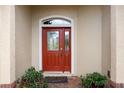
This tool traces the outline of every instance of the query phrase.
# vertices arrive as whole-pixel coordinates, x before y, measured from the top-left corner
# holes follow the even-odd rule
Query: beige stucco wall
[[[124,6],[112,6],[111,9],[111,20],[114,20],[110,23],[112,23],[111,26],[112,24],[111,28],[112,40],[111,38],[112,50],[111,52],[112,56],[111,67],[112,75],[111,80],[117,83],[124,83],[124,73],[123,75],[124,69],[123,71],[124,65],[124,38],[123,34],[124,36],[124,30],[123,32],[124,26]]]
[[[39,58],[38,53],[39,55],[38,51],[39,53],[39,20],[45,17],[57,15],[62,16],[68,17],[72,19],[73,19],[74,23],[74,28],[75,40],[74,38],[75,43],[74,48],[75,46],[75,50],[74,53],[75,51],[74,57],[75,55],[75,66],[76,64],[76,60],[77,62],[76,58],[77,54],[76,55],[77,51],[77,8],[73,6],[33,6],[32,9],[32,65],[38,69],[39,65],[38,67],[39,63],[37,62],[39,62]],[[76,72],[76,67],[75,70]]]
[[[14,17],[15,10],[14,6],[0,6],[0,84],[6,84],[11,83],[15,81],[15,21],[14,19],[15,15]]]
[[[24,74],[25,70],[29,68],[32,64],[37,70],[39,67],[39,20],[43,18],[48,16],[52,16],[56,15],[63,16],[73,19],[74,23],[74,63],[74,74],[77,75],[84,75],[84,74],[96,71],[102,73],[107,74],[107,71],[110,67],[110,61],[109,63],[110,57],[110,50],[109,39],[110,41],[109,34],[110,36],[109,29],[109,12],[108,7],[98,6],[15,6],[15,24],[14,21],[14,7],[10,9],[6,6],[4,6],[5,8],[0,7],[0,19],[5,21],[0,21],[0,33],[0,50],[3,52],[0,52],[0,79],[2,83],[7,82],[14,81],[16,75],[16,79]],[[14,23],[15,25],[15,33],[13,32],[14,30]],[[14,65],[14,58],[16,62]],[[15,59],[14,56],[14,50],[15,52]],[[3,42],[6,40],[8,42]],[[14,46],[14,42],[15,44],[15,49]],[[6,15],[7,17],[4,16]],[[11,14],[11,19],[10,17]],[[7,24],[10,23],[12,24]],[[9,26],[12,25],[11,27]],[[9,32],[12,31],[11,33]],[[15,38],[15,43],[14,41]],[[3,74],[6,73],[8,74]]]
[[[116,66],[117,64],[116,68],[117,66],[116,72],[117,70],[116,78],[117,76],[117,83],[124,83],[124,74],[121,73],[124,73],[124,6],[116,6],[117,10],[116,26],[116,31],[117,29],[116,35],[117,39],[116,37],[117,41],[116,39],[117,43],[117,47],[116,45],[117,53],[117,61]]]
[[[12,6],[11,4],[10,9],[10,63],[11,61],[10,68],[10,73],[11,71],[10,77],[10,81],[13,82],[16,80],[15,73],[15,69],[16,71],[15,66],[15,62],[16,64],[15,57],[15,6]]]
[[[116,62],[117,58],[116,51],[116,6],[111,6],[111,80],[115,82],[116,82]]]
[[[16,42],[15,40],[16,45],[15,43],[16,51],[15,49],[16,53],[16,78],[17,78],[23,75],[26,69],[27,70],[30,66],[31,68],[31,50],[32,52],[31,47],[32,47],[31,44],[31,39],[32,41],[31,36],[32,33],[31,28],[31,13],[30,6],[15,6],[15,28],[16,32],[15,34]]]
[[[102,9],[102,72],[107,75],[107,71],[109,70],[110,72],[111,64],[111,39],[110,41],[111,35],[110,36],[111,32],[110,17],[110,6],[103,6]]]
[[[124,21],[124,6],[111,6],[111,12],[109,6],[54,6],[15,6],[17,7],[11,6],[0,6],[0,84],[4,84],[11,83],[15,81],[15,77],[16,75],[16,79],[22,75],[26,69],[30,67],[32,65],[38,69],[39,66],[38,61],[39,55],[38,57],[39,52],[38,48],[39,36],[39,19],[49,16],[57,15],[64,16],[68,17],[74,20],[74,37],[75,35],[74,42],[75,42],[74,47],[75,48],[74,55],[75,59],[74,62],[75,70],[74,68],[75,74],[79,75],[88,73],[96,71],[99,72],[103,72],[101,73],[107,74],[107,69],[108,71],[111,67],[111,80],[117,83],[124,83],[123,67],[124,65],[123,61],[124,59],[124,36],[123,38],[124,32],[123,33],[124,25],[123,27]],[[111,45],[110,44],[110,39],[111,41]],[[111,27],[110,25],[111,22]],[[111,33],[110,32],[111,29]],[[111,38],[110,37],[111,34]]]
[[[32,8],[32,65],[38,69],[39,67],[39,58],[38,54],[39,48],[39,20],[45,17],[57,15],[62,16],[68,17],[74,20],[74,43],[75,41],[74,48],[74,58],[75,56],[74,65],[75,69],[74,70],[75,75],[78,74],[76,75],[84,74],[96,71],[99,72],[106,74],[107,74],[107,70],[109,69],[110,65],[110,53],[109,55],[110,50],[109,39],[110,41],[108,29],[109,31],[109,27],[107,24],[107,28],[102,28],[105,27],[106,27],[106,23],[108,23],[109,18],[109,14],[107,15],[105,15],[106,12],[110,12],[106,9],[105,10],[101,7],[103,6],[34,6],[30,7]],[[101,52],[105,50],[105,52],[103,53]],[[105,19],[106,21],[102,21]],[[105,30],[105,32],[101,32]],[[102,25],[103,23],[104,22],[104,25]],[[108,40],[107,41],[107,42],[104,41]],[[104,45],[103,47],[101,46]]]
[[[110,56],[110,50],[109,39],[110,41],[109,34],[109,24],[108,22],[109,18],[109,14],[106,15],[106,13],[109,13],[109,9],[107,7],[97,6],[15,6],[15,15],[14,14],[14,6],[10,9],[6,6],[2,6],[0,9],[1,9],[0,14],[1,22],[0,20],[1,25],[0,28],[1,34],[0,39],[2,43],[1,43],[1,48],[0,57],[0,77],[2,82],[7,82],[14,81],[15,79],[15,72],[16,74],[16,79],[24,74],[25,70],[29,68],[32,64],[37,70],[39,66],[39,55],[38,57],[39,51],[39,20],[43,18],[48,16],[52,16],[56,15],[63,16],[73,19],[74,23],[74,54],[74,73],[75,75],[79,75],[88,73],[96,71],[99,72],[103,72],[101,73],[107,74],[107,72],[106,72],[110,67],[110,62],[109,64]],[[5,57],[5,50],[10,52],[6,55]],[[4,30],[8,31],[8,33],[3,32],[2,30]],[[9,66],[7,68],[5,71],[5,66]],[[7,17],[5,18],[4,14],[5,15],[6,13]],[[14,30],[14,23],[15,25],[15,33]],[[7,42],[2,42],[7,39]],[[2,37],[6,35],[6,38]],[[15,59],[16,63],[15,65],[14,60]],[[5,80],[5,76],[7,75],[6,79]],[[4,7],[4,9],[1,8]],[[4,78],[4,80],[1,79]],[[7,24],[10,23],[12,24]],[[15,48],[14,46],[15,43]],[[2,47],[5,46],[7,47]],[[3,74],[6,73],[8,74]],[[15,58],[14,57],[15,54]]]
[[[77,57],[78,71],[78,75],[83,74],[84,74],[96,71],[96,72],[100,72],[100,74],[102,70],[101,65],[102,64],[101,57],[102,59],[101,54],[101,42],[102,44],[101,40],[102,26],[101,24],[102,20],[102,14],[101,7],[99,6],[83,6],[82,8],[82,5],[79,9],[78,16],[78,22],[77,39],[78,45],[77,50],[78,48],[77,53]]]

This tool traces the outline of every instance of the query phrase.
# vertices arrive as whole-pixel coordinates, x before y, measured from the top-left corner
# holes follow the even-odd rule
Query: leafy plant
[[[87,75],[83,77],[83,76],[80,77],[82,82],[82,86],[88,88],[102,88],[106,86],[107,85],[107,81],[108,81],[106,76],[104,75],[99,74],[101,73],[93,72],[95,73],[85,74]]]
[[[47,82],[44,80],[43,76],[42,71],[36,71],[34,67],[29,68],[26,72],[25,70],[25,73],[22,77],[20,81],[19,87],[33,88],[47,88],[48,86]]]

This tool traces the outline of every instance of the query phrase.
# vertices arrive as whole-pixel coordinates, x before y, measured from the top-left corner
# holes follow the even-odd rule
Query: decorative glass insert
[[[57,19],[50,19],[43,21],[43,24],[48,25],[70,25],[72,23],[68,20],[61,19],[57,18],[59,19],[55,18]]]
[[[54,51],[55,50],[59,50],[59,32],[57,31],[50,31],[52,32],[47,32],[47,44],[48,50]]]
[[[69,32],[67,30],[65,33],[65,50],[69,50]]]

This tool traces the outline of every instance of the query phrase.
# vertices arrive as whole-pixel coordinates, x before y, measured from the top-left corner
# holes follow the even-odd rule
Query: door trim
[[[64,24],[64,27],[71,27],[71,74],[74,75],[75,73],[75,64],[74,66],[75,62],[75,58],[74,54],[75,46],[74,47],[75,44],[74,39],[75,41],[74,34],[74,24],[73,19],[63,16],[53,15],[55,16],[50,16],[43,18],[39,20],[39,51],[37,52],[39,52],[38,56],[39,54],[38,63],[38,69],[41,70],[42,70],[43,65],[42,64],[42,31],[43,31],[42,27],[49,27],[42,24],[42,22],[43,20],[51,18],[56,18],[57,17],[67,19],[71,21],[71,25],[67,25],[65,26]],[[60,24],[59,26],[55,25],[57,26],[51,26],[54,27],[60,27]],[[62,24],[61,27],[63,27]]]

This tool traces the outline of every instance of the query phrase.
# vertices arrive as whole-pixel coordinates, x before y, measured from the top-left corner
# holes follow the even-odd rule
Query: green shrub
[[[93,72],[95,73],[86,74],[86,76],[82,77],[83,76],[80,77],[82,82],[82,86],[86,88],[101,88],[106,87],[107,83],[107,81],[108,81],[106,76],[104,75],[99,74],[101,73]]]
[[[25,72],[25,73],[22,77],[19,84],[19,87],[21,87],[24,88],[22,87],[29,88],[47,88],[48,86],[47,81],[46,83],[43,77],[42,71],[36,71],[34,67],[32,67],[30,68],[26,71]]]

